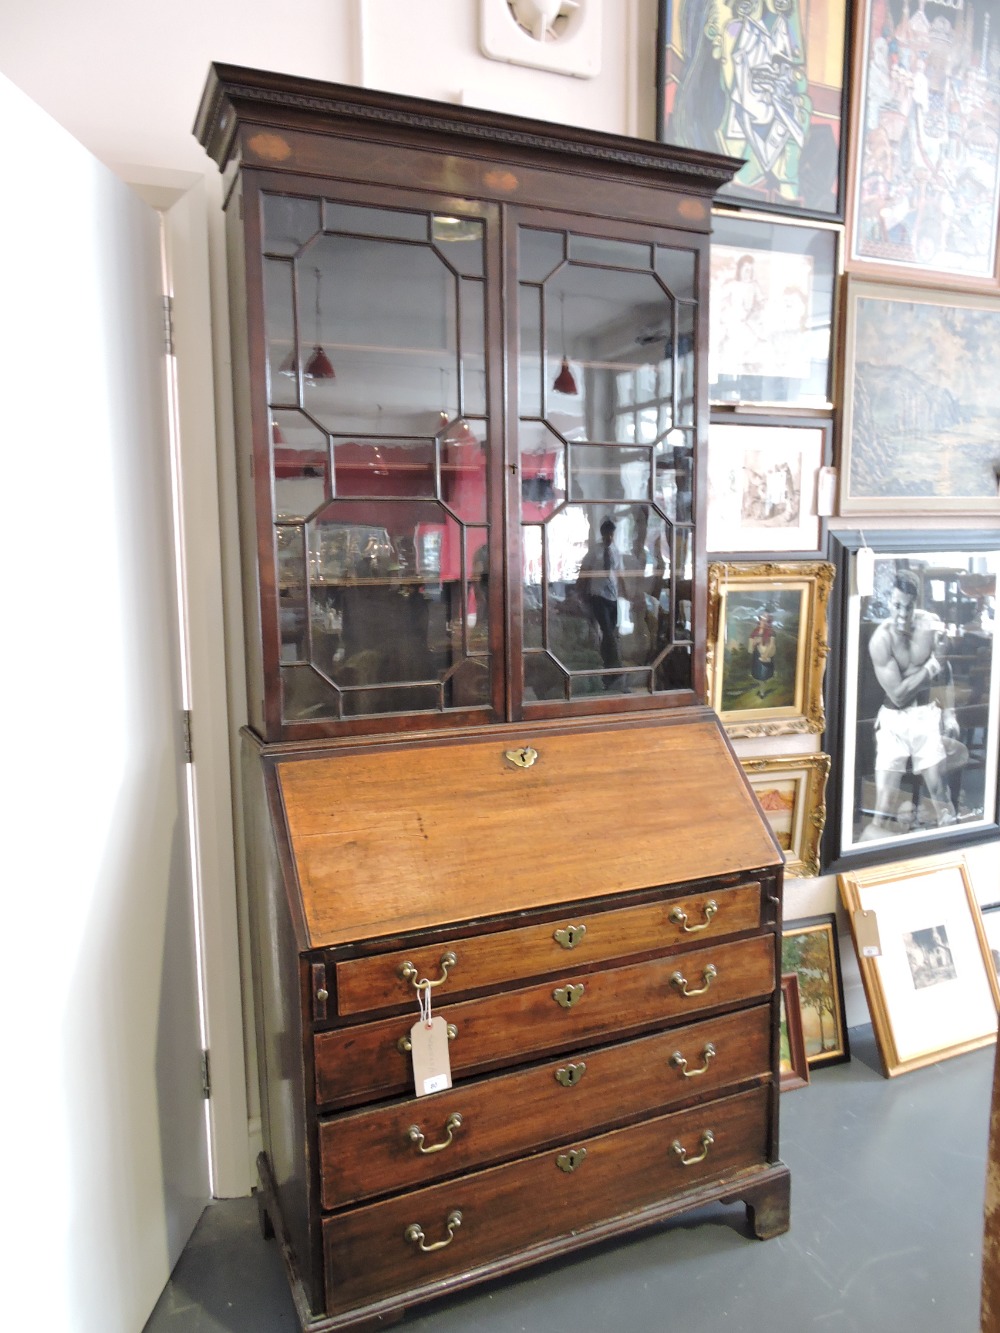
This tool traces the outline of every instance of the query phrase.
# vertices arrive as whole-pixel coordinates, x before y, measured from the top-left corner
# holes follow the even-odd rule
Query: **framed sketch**
[[[996,425],[1000,410],[1000,375],[992,372],[1000,362],[1000,297],[954,291],[947,293],[848,279],[846,296],[844,414],[840,471],[840,514],[873,513],[1000,513],[1000,437]]]
[[[804,754],[789,756],[742,757],[741,763],[766,818],[785,856],[786,877],[809,877],[820,873],[819,849],[826,815],[825,794],[831,758],[824,754]]]
[[[826,562],[782,562],[710,564],[709,571],[706,663],[709,701],[720,716],[730,737],[745,737],[823,731],[825,723],[822,688],[827,652],[827,606],[835,568]]]
[[[837,639],[831,669],[831,697],[839,702],[830,724],[830,751],[840,756],[838,786],[831,794],[826,862],[842,866],[889,859],[925,846],[928,851],[995,837],[1000,830],[997,799],[1000,698],[1000,658],[995,645],[996,582],[1000,561],[1000,533],[968,531],[939,533],[926,531],[873,533],[867,548],[860,533],[835,533],[831,545],[838,569]],[[859,591],[859,567],[871,567],[869,591]]]
[[[851,918],[851,928],[884,1074],[892,1076],[995,1042],[1000,989],[964,858],[936,857],[839,874],[841,898]]]
[[[848,1032],[845,1018],[844,995],[836,921],[833,913],[787,923],[782,934],[782,973],[794,972],[798,976],[802,1023],[807,1061],[812,1069],[850,1060]]]
[[[819,555],[824,525],[817,510],[819,470],[830,461],[831,421],[778,419],[738,421],[728,417],[710,422],[708,446],[708,493],[706,544],[710,552]]]
[[[995,972],[1000,979],[1000,902],[981,906],[981,912],[986,939]]]
[[[780,1006],[781,1010],[779,1037],[780,1047],[779,1067],[780,1071],[780,1092],[808,1085],[810,1080],[809,1066],[805,1050],[798,979],[794,972],[782,974]]]
[[[880,266],[888,273],[951,283],[958,279],[993,284],[996,273],[997,223],[1000,198],[1000,141],[995,130],[1000,116],[1000,71],[993,48],[1000,25],[1000,0],[979,0],[973,5],[947,0],[858,0],[851,124],[855,126],[849,171],[851,261]]]
[[[729,404],[749,403],[823,409],[831,408],[831,347],[838,262],[839,229],[831,224],[779,222],[760,215],[715,211],[710,254],[709,396],[712,403]]]
[[[788,212],[840,218],[842,214],[841,124],[844,118],[844,54],[847,0],[783,0],[783,4],[742,6],[716,4],[713,0],[660,0],[657,63],[658,138],[662,141],[742,158],[745,163],[732,184],[723,187],[722,196]]]

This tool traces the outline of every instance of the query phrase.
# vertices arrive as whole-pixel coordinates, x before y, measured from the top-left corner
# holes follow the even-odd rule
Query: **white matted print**
[[[782,253],[715,244],[711,249],[710,382],[714,384],[724,377],[760,376],[808,380],[811,368],[808,322],[813,297],[814,261],[811,255]]]
[[[820,546],[821,524],[817,511],[817,479],[824,460],[825,427],[713,422],[709,430],[708,467],[709,482],[706,545],[710,552],[738,551],[749,552],[817,552]]]

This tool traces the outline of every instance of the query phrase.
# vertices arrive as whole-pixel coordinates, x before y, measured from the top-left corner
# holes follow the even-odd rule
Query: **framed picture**
[[[825,794],[831,758],[823,753],[788,756],[741,758],[741,763],[759,803],[784,854],[787,877],[809,877],[820,873],[819,849],[826,815]]]
[[[722,196],[780,210],[836,218],[842,217],[841,125],[844,118],[844,54],[847,0],[790,0],[778,6],[717,6],[705,0],[660,0],[657,63],[658,138],[662,141],[742,158],[746,162],[733,183],[722,188]]]
[[[981,906],[981,912],[985,934],[995,972],[1000,979],[1000,902]]]
[[[998,836],[997,769],[1000,662],[994,635],[997,572],[1000,567],[1000,532],[880,532],[867,548],[860,533],[835,533],[830,544],[838,568],[838,633],[831,668],[831,696],[839,703],[830,725],[830,751],[840,756],[838,787],[831,793],[826,862],[841,867],[911,854],[918,847],[931,851]],[[869,591],[859,591],[859,566]]]
[[[852,280],[846,284],[844,416],[840,470],[840,514],[887,513],[999,513],[1000,443],[996,425],[1000,410],[1000,375],[991,371],[1000,361],[1000,297],[957,292],[945,293]]]
[[[720,716],[730,737],[747,737],[823,731],[825,722],[822,689],[827,652],[826,611],[835,568],[826,562],[711,563],[709,569],[706,665],[709,701]]]
[[[715,211],[710,254],[709,397],[713,403],[732,404],[747,403],[823,409],[831,408],[831,352],[839,231],[834,225],[781,223],[760,215]]]
[[[855,127],[849,172],[851,260],[939,282],[966,279],[992,284],[996,273],[997,222],[1000,197],[1000,145],[995,128],[1000,117],[1000,72],[992,48],[1000,21],[1000,0],[979,0],[973,5],[944,0],[859,0],[853,85],[855,94],[850,123]]]
[[[830,462],[831,421],[778,418],[769,420],[739,421],[728,418],[713,420],[709,426],[706,543],[709,551],[819,555],[824,527],[817,504],[819,471]]]
[[[793,972],[781,976],[780,1061],[780,1092],[804,1086],[809,1083],[809,1069],[804,1042],[798,980],[797,974]]]
[[[848,1032],[845,1017],[843,985],[835,915],[830,914],[804,919],[786,924],[782,937],[782,973],[794,972],[798,978],[802,1023],[807,1061],[811,1069],[850,1060]]]
[[[841,898],[851,918],[851,928],[884,1073],[893,1076],[995,1042],[1000,989],[964,858],[936,857],[839,874]]]

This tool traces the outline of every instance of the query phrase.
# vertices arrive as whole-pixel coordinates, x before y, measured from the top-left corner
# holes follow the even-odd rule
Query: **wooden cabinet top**
[[[654,886],[781,865],[781,856],[714,715],[705,713],[692,720],[554,730],[511,728],[476,737],[390,747],[360,746],[273,759],[271,777],[298,916],[304,927],[303,947],[325,947]]]

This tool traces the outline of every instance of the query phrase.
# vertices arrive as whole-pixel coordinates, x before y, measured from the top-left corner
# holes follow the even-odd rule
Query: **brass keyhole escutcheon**
[[[553,937],[560,946],[567,950],[571,950],[584,939],[588,928],[584,924],[566,926],[555,930]]]
[[[539,757],[538,753],[532,746],[525,746],[520,749],[504,751],[504,757],[512,766],[523,769],[532,767]]]
[[[559,1006],[570,1010],[583,997],[585,989],[584,983],[578,984],[569,984],[553,991],[553,998]]]
[[[574,1087],[580,1082],[586,1071],[586,1063],[581,1061],[561,1067],[554,1072],[555,1079],[562,1086],[568,1088]]]
[[[577,1148],[558,1155],[556,1159],[556,1164],[559,1169],[567,1174],[574,1172],[583,1162],[588,1154],[586,1148]]]

